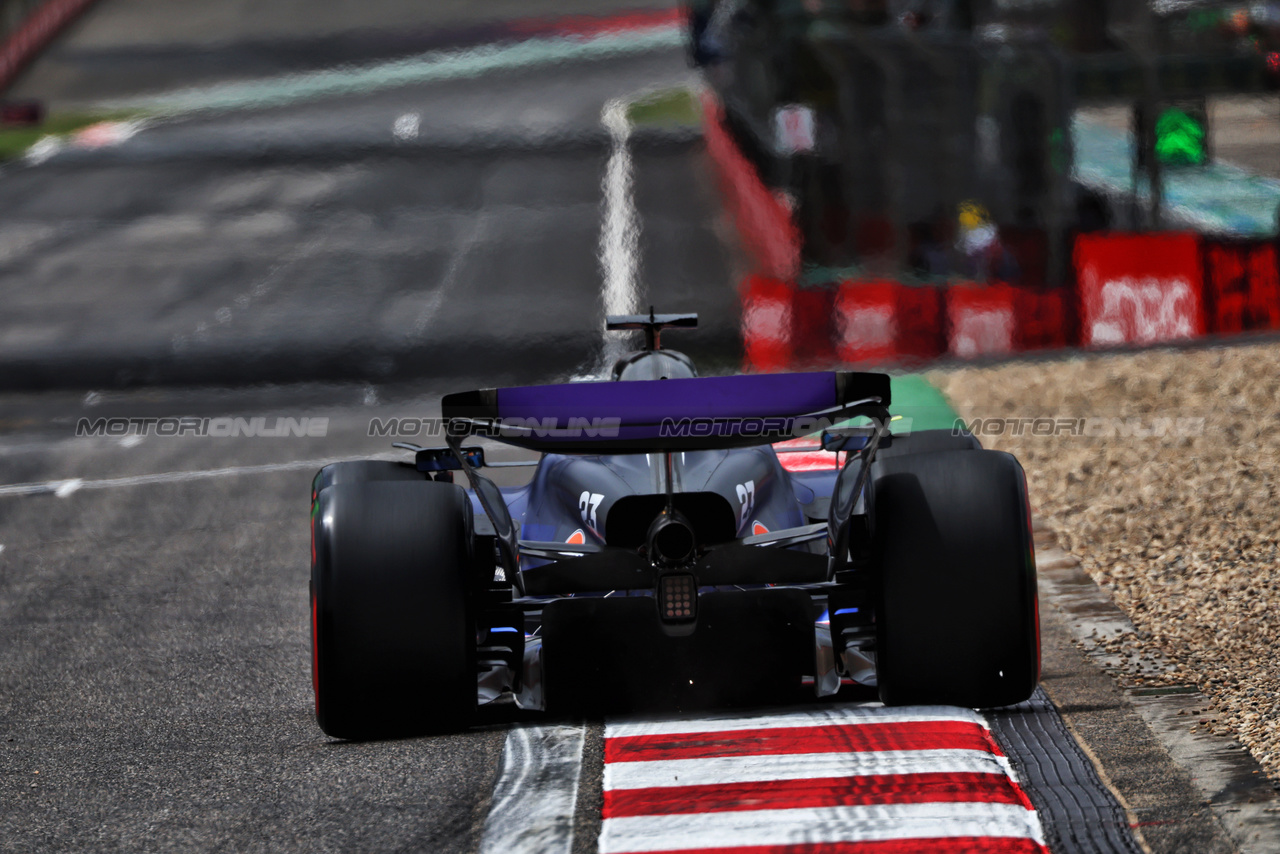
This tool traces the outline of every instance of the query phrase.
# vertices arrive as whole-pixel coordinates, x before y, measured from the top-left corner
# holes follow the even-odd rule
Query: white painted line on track
[[[570,854],[573,841],[573,822],[577,798],[585,733],[583,725],[518,726],[509,732],[505,744],[500,773],[480,844],[480,854]]]
[[[1022,838],[1044,845],[1042,830],[1034,814],[1018,804],[989,803],[920,803],[659,815],[606,819],[600,840],[599,854],[616,854],[697,849],[729,849],[737,847],[774,846],[909,839],[943,839],[951,837]]]
[[[393,124],[392,132],[397,139],[406,140],[413,140],[418,138],[420,130],[420,115],[415,112],[408,112],[398,117]]]
[[[600,261],[603,275],[602,299],[604,315],[635,314],[638,310],[639,243],[640,223],[633,196],[633,165],[628,144],[631,128],[627,115],[628,101],[614,98],[605,104],[602,114],[602,122],[610,135],[611,151],[603,180],[604,212],[600,241]],[[606,332],[600,372],[606,374],[627,348],[624,337]]]
[[[348,458],[344,457],[249,466],[236,466],[216,469],[169,472],[94,480],[85,480],[77,478],[0,486],[0,497],[51,494],[61,497],[66,497],[78,491],[170,483],[177,483],[231,476],[249,475],[317,468]]]
[[[892,774],[1009,774],[1008,760],[983,751],[942,749],[914,751],[888,751],[787,755],[756,755],[673,760],[609,763],[605,765],[604,784],[605,789],[630,789],[714,785],[727,781],[746,782],[842,777],[864,777]]]
[[[918,706],[909,708],[859,706],[855,707],[788,711],[751,717],[733,715],[691,716],[658,720],[610,721],[606,728],[606,739],[648,735],[731,731],[830,725],[856,725],[912,722],[969,722],[989,729],[986,720],[976,712],[944,706]]]

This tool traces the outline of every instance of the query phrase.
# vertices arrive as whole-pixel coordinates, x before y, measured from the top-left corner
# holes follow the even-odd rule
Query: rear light
[[[658,599],[662,622],[691,622],[696,618],[697,600],[697,588],[693,574],[679,573],[662,575],[658,581]]]

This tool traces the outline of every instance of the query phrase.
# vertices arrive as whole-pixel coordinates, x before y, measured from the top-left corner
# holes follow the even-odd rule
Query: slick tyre
[[[312,482],[311,500],[314,502],[321,491],[333,485],[346,483],[380,481],[409,481],[424,482],[428,479],[412,465],[392,461],[376,460],[360,460],[333,463],[325,466],[318,471]]]
[[[444,482],[358,481],[331,485],[320,492],[313,507],[311,593],[314,691],[318,724],[331,737],[356,740],[414,735],[464,727],[474,712],[476,700],[475,631],[468,582],[472,548],[470,502],[462,488]]]
[[[888,446],[877,450],[876,460],[884,460],[914,454],[926,453],[950,450],[980,450],[982,446],[978,439],[968,432],[953,433],[952,429],[935,429],[914,432],[894,437]]]
[[[994,451],[952,450],[906,455],[875,463],[873,488],[876,511],[873,547],[880,573],[877,595],[877,674],[880,697],[887,705],[946,704],[982,708],[1015,704],[1029,698],[1039,678],[1039,634],[1034,558],[1024,472],[1013,455]]]

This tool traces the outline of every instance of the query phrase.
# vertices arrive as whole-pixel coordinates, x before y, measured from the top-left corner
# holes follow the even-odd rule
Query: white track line
[[[603,277],[602,300],[605,315],[632,314],[638,312],[639,239],[640,223],[633,196],[633,165],[628,145],[631,128],[627,115],[628,101],[614,98],[605,104],[602,114],[602,121],[611,138],[611,153],[607,164],[603,185],[604,212],[599,247]],[[622,336],[606,333],[601,370],[606,373],[627,348]]]
[[[890,723],[949,722],[967,722],[989,729],[985,718],[973,711],[942,706],[920,706],[904,708],[858,706],[856,707],[789,711],[752,717],[732,715],[712,715],[699,718],[691,716],[660,720],[610,721],[606,727],[605,738],[765,729],[836,725],[857,725]]]
[[[737,783],[841,777],[935,773],[970,773],[1009,774],[1009,760],[984,751],[957,749],[907,751],[879,751],[815,754],[758,755],[707,758],[606,763],[604,774],[605,790],[715,785],[731,781]]]
[[[176,483],[230,476],[248,475],[307,469],[317,469],[344,458],[299,461],[251,466],[238,466],[207,470],[169,472],[95,480],[85,480],[77,478],[0,486],[0,497],[51,494],[61,497],[66,497],[78,491],[168,483]]]
[[[573,823],[580,775],[585,727],[579,726],[527,726],[513,728],[507,736],[498,780],[480,844],[480,854],[570,854],[573,841]]]
[[[600,854],[757,846],[775,846],[899,839],[922,839],[947,837],[1028,838],[1044,844],[1043,833],[1034,813],[1017,804],[989,803],[923,803],[700,813],[614,818],[605,820],[599,847]]]

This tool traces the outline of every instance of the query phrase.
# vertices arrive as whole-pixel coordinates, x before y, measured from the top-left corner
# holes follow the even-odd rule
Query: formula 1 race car
[[[313,480],[311,595],[314,687],[318,723],[329,736],[358,739],[439,731],[467,725],[481,704],[507,697],[522,708],[570,711],[733,706],[835,694],[843,685],[875,686],[885,704],[944,703],[978,708],[1014,704],[1029,697],[1039,677],[1039,633],[1034,559],[1024,472],[1013,455],[985,449],[963,431],[892,432],[888,375],[832,371],[699,378],[688,356],[659,346],[662,329],[695,326],[696,315],[647,315],[610,317],[608,329],[643,329],[647,346],[618,360],[611,381],[477,390],[444,396],[445,448],[399,445],[415,454],[412,462],[365,461],[328,464]],[[781,462],[799,437],[818,435],[810,450],[832,461],[817,471],[789,471]],[[536,463],[487,463],[476,436],[541,453]],[[524,486],[500,487],[483,472],[504,465],[533,465],[532,479]],[[452,482],[460,471],[470,488]]]

